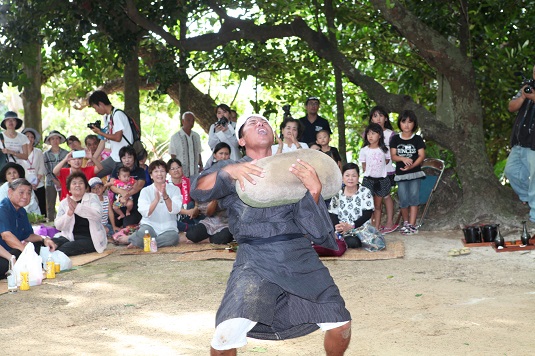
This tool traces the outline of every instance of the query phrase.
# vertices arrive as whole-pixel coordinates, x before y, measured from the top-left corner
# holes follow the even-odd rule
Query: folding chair
[[[422,180],[420,188],[419,199],[419,206],[424,205],[422,213],[416,227],[420,228],[423,224],[424,219],[427,214],[432,198],[433,193],[435,192],[441,179],[445,166],[443,160],[432,158],[425,158],[422,164],[422,169],[426,175]],[[398,216],[396,224],[399,224],[401,219],[401,211]]]
[[[425,158],[422,164],[422,170],[426,173],[426,177],[422,179],[420,188],[419,199],[420,205],[425,205],[422,214],[418,223],[417,226],[419,229],[423,224],[424,219],[427,214],[432,198],[433,193],[435,192],[441,179],[445,166],[444,161],[439,159],[433,158]]]

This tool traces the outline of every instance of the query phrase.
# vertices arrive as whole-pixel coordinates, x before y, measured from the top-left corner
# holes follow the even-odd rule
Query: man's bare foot
[[[131,243],[127,246],[127,249],[135,249],[139,248],[138,246],[134,245]]]

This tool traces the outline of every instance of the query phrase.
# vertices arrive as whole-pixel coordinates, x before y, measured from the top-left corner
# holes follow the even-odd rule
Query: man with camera
[[[529,204],[530,208],[529,218],[531,222],[535,222],[535,79],[527,80],[525,79],[522,87],[512,99],[509,103],[508,108],[509,112],[517,112],[517,114],[512,131],[510,144],[512,148],[508,158],[504,173],[508,179],[513,189],[521,201],[525,204]],[[533,68],[533,78],[535,78],[535,65]]]
[[[331,135],[332,133],[328,121],[324,118],[318,115],[319,107],[320,103],[318,97],[313,97],[308,97],[305,103],[306,112],[307,112],[306,116],[299,119],[304,127],[304,131],[301,137],[301,141],[308,144],[316,142],[316,133],[322,130],[327,130]]]
[[[102,162],[103,169],[96,175],[101,178],[111,173],[120,161],[119,154],[119,150],[123,147],[128,145],[127,140],[133,143],[133,134],[129,123],[128,118],[124,112],[113,107],[106,93],[100,90],[96,90],[89,96],[89,105],[100,115],[104,115],[104,124],[101,129],[100,121],[88,124],[88,127],[96,134],[104,138],[106,140],[101,140],[97,149],[93,156],[95,160],[99,159],[101,153],[105,147],[105,141],[109,142],[111,152],[110,156]]]
[[[227,143],[231,148],[230,159],[237,161],[237,160],[241,159],[241,154],[239,149],[238,142],[235,131],[236,124],[237,123],[229,120],[231,111],[230,107],[225,104],[219,104],[216,108],[216,122],[210,126],[208,143],[211,150],[213,150],[218,143],[223,142]]]

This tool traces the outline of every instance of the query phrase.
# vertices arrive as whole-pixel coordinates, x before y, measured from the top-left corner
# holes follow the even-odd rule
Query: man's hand
[[[101,129],[94,125],[93,126],[92,124],[91,129],[95,134],[102,136],[103,133]]]
[[[309,164],[301,159],[297,159],[297,163],[292,165],[290,168],[290,172],[292,172],[303,184],[311,194],[316,202],[317,204],[319,201],[319,197],[321,193],[322,188],[322,184],[314,168]]]
[[[54,252],[56,250],[57,246],[51,239],[47,237],[43,240],[43,244],[49,248],[50,252]]]
[[[225,171],[235,180],[238,180],[240,184],[240,188],[244,191],[245,190],[244,181],[247,180],[252,184],[256,184],[256,182],[252,176],[264,177],[265,171],[260,167],[256,165],[257,160],[252,161],[228,165],[221,169]]]
[[[535,90],[531,90],[533,91],[531,93],[527,93],[523,90],[522,89],[523,97],[524,97],[533,101],[535,101]]]

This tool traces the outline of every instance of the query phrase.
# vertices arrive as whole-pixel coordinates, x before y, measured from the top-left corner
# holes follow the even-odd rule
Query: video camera
[[[229,120],[225,117],[224,116],[220,118],[215,124],[217,126],[226,126],[228,124]]]
[[[95,127],[99,129],[101,129],[101,120],[97,120],[93,123],[86,124],[89,129],[93,129],[91,128]]]
[[[535,91],[535,79],[530,79],[526,78],[522,72],[514,72],[515,76],[521,76],[522,78],[522,82],[521,87],[527,86],[524,88],[524,92],[527,93],[533,93],[531,92]]]
[[[287,104],[282,107],[283,113],[284,111],[283,120],[289,119],[293,119],[293,118],[290,112],[290,108],[291,106]]]

